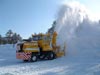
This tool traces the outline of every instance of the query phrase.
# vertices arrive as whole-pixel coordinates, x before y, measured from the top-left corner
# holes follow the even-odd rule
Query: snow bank
[[[94,53],[96,49],[97,50],[98,49],[100,54],[100,50],[99,50],[100,48],[100,24],[99,20],[95,20],[90,14],[89,10],[87,9],[86,8],[86,7],[78,2],[70,2],[66,4],[63,4],[58,13],[57,21],[56,19],[57,24],[55,28],[55,30],[58,34],[58,38],[57,41],[61,46],[65,41],[67,44],[67,52],[66,50],[67,54],[69,53],[72,57],[72,54],[76,56],[79,55],[81,55],[81,57],[83,53],[83,56],[86,55],[89,56],[89,54],[87,55],[87,49],[88,51],[89,52]],[[91,55],[93,56],[93,54],[90,54]],[[96,55],[95,53],[94,55]]]

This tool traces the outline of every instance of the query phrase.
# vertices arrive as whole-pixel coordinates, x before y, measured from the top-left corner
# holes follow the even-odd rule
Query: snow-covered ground
[[[80,55],[81,56],[76,56],[76,54],[73,54],[73,56],[67,55],[65,56],[67,57],[64,57],[52,60],[40,61],[34,63],[28,62],[27,63],[22,61],[23,60],[17,60],[16,57],[16,52],[15,54],[16,49],[11,45],[1,45],[0,48],[0,75],[99,75],[100,73],[100,53],[99,55],[100,51],[98,49],[94,51],[94,50],[89,51],[84,49],[84,52],[82,56]]]
[[[100,75],[100,21],[95,21],[91,20],[88,14],[86,9],[78,3],[76,1],[75,3],[71,3],[64,5],[61,9],[58,14],[57,21],[56,20],[57,24],[55,30],[58,34],[57,44],[63,45],[64,41],[67,45],[66,52],[66,56],[52,60],[48,60],[35,62],[34,63],[28,62],[27,63],[22,61],[23,60],[17,60],[16,57],[16,48],[11,45],[0,45],[0,75]]]

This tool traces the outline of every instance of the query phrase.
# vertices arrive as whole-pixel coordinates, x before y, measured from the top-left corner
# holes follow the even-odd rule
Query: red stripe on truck
[[[27,60],[31,58],[31,52],[17,52],[16,54],[16,58],[19,59]]]

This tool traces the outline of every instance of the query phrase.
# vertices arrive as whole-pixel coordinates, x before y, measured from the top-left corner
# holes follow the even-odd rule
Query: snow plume
[[[94,18],[91,15],[91,14],[87,8],[86,10],[86,7],[78,2],[70,2],[66,4],[63,4],[58,13],[57,20],[56,19],[57,24],[56,25],[55,30],[58,34],[58,38],[57,41],[61,46],[65,41],[67,44],[67,49],[70,53],[70,51],[73,52],[70,50],[77,50],[79,52],[78,50],[82,51],[84,49],[94,49],[99,47],[100,50],[99,44],[100,46],[100,22],[98,19],[97,21],[92,19]],[[74,52],[75,54],[75,51]]]

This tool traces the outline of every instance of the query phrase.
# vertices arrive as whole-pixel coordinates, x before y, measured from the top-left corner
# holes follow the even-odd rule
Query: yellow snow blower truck
[[[49,33],[45,34],[39,33],[41,34],[36,34],[32,35],[32,37],[31,41],[24,41],[23,43],[19,43],[17,44],[16,57],[17,59],[21,59],[25,61],[33,61],[34,62],[38,60],[44,60],[45,59],[50,60],[54,59],[58,57],[64,56],[65,54],[65,45],[63,49],[64,50],[60,50],[60,46],[57,46],[56,44],[56,40],[57,34],[55,31],[51,36]]]

